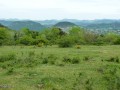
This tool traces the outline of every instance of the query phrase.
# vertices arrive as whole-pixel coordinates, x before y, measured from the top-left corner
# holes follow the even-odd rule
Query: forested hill
[[[94,24],[90,24],[86,26],[85,27],[89,29],[97,29],[106,30],[104,29],[109,30],[120,30],[120,22],[113,22],[111,23],[106,23]]]
[[[6,27],[4,25],[0,24],[0,27]]]
[[[46,27],[44,26],[39,23],[31,21],[14,21],[16,22],[12,22],[8,27],[11,29],[16,30],[20,30],[24,28],[27,28],[31,30],[41,30]]]
[[[69,27],[78,26],[73,23],[69,22],[60,22],[56,24],[53,26],[63,28]]]

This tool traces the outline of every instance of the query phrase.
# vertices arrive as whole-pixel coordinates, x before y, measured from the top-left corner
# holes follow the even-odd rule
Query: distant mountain
[[[50,27],[54,25],[60,21],[57,20],[45,20],[41,21],[35,21],[37,22],[48,27]]]
[[[44,26],[39,23],[31,21],[15,21],[13,22],[9,25],[7,26],[11,29],[16,30],[20,30],[24,28],[27,28],[31,30],[41,30],[45,28],[45,26]]]
[[[0,27],[6,27],[4,25],[0,24]]]
[[[120,20],[110,19],[104,19],[88,20],[84,20],[70,19],[54,20],[55,19],[51,20],[40,20],[42,21],[36,20],[32,21],[28,20],[24,20],[12,19],[3,19],[5,20],[0,20],[0,23],[5,26],[6,26],[11,29],[18,30],[22,29],[23,28],[28,28],[32,30],[40,30],[46,27],[50,27],[54,26],[59,27],[65,30],[65,29],[69,29],[69,28],[77,25],[78,26],[85,28],[89,30],[96,31],[103,31],[101,32],[108,31],[120,31]]]
[[[62,30],[66,32],[72,28],[72,27],[77,26],[76,24],[69,22],[66,21],[62,22],[58,22],[57,24],[53,25],[53,27],[57,27],[62,29]]]
[[[0,23],[5,26],[9,26],[13,21],[4,20],[0,20]]]
[[[94,29],[95,31],[95,29],[108,30],[120,30],[120,22],[114,22],[110,23],[106,23],[92,24],[86,25],[85,28],[90,29]]]
[[[78,26],[73,23],[69,22],[60,22],[56,24],[55,23],[54,27],[64,28],[69,27]]]

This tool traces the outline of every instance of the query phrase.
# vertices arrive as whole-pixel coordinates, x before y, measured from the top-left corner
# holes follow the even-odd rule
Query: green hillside
[[[41,30],[45,28],[45,26],[44,26],[39,23],[31,21],[15,21],[11,23],[8,27],[11,29],[16,30],[20,30],[24,28],[27,28],[31,30]]]
[[[76,24],[69,22],[59,22],[53,26],[63,28],[69,27],[78,26]]]

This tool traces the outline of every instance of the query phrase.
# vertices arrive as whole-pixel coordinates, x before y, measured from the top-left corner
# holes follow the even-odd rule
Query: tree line
[[[55,27],[50,28],[40,31],[33,31],[26,28],[23,29],[18,31],[10,30],[8,28],[2,27],[0,29],[0,46],[5,45],[35,45],[40,47],[44,45],[44,46],[51,45],[59,45],[59,47],[70,47],[74,45],[119,45],[120,43],[120,35],[112,32],[107,33],[103,34],[99,34],[94,32],[88,31],[82,28],[78,27],[73,27],[69,30],[66,32],[62,31],[62,29]]]

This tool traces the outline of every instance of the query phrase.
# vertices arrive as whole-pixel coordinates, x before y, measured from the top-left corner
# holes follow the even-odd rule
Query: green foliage
[[[9,44],[8,42],[11,41],[8,39],[12,38],[10,36],[10,34],[7,28],[0,28],[0,46],[8,43]]]
[[[72,47],[74,43],[71,37],[67,36],[65,36],[61,38],[58,43],[60,45],[58,46],[64,48],[67,47]]]
[[[37,47],[38,46],[39,47],[43,47],[44,44],[42,43],[38,43]]]
[[[114,62],[119,63],[120,61],[118,57],[110,57],[110,58],[105,61],[111,62]]]
[[[92,45],[96,45],[100,46],[101,45],[107,44],[111,45],[109,44],[119,45],[120,43],[120,38],[119,34],[113,33],[111,32],[103,34],[99,34],[94,32],[88,31],[84,29],[77,26],[72,27],[69,31],[63,31],[62,29],[54,27],[50,28],[48,28],[45,30],[39,32],[37,31],[30,31],[29,29],[25,28],[23,28],[23,29],[19,31],[9,30],[8,29],[4,27],[0,28],[0,45],[17,45],[21,44],[28,45],[38,45],[40,43],[44,43],[45,46],[50,45],[54,45],[58,44],[61,47],[73,47],[71,46],[75,44],[77,45],[81,45],[85,44]]]
[[[7,53],[9,54],[1,55],[0,58],[0,62],[3,62],[11,60],[15,60],[16,59],[16,55],[13,53]]]
[[[33,40],[34,39],[30,36],[25,36],[21,37],[19,41],[20,41],[20,44],[29,45],[31,45]]]
[[[71,62],[73,64],[79,64],[80,60],[78,57],[74,57]]]

